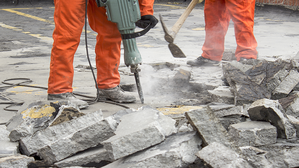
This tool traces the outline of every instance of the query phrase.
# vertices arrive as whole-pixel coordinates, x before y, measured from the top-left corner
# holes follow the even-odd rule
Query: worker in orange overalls
[[[54,0],[55,7],[54,14],[55,30],[54,28],[53,37],[54,40],[51,55],[50,71],[48,83],[48,100],[71,99],[77,102],[80,109],[87,107],[87,103],[74,97],[72,86],[74,73],[73,64],[74,55],[78,47],[82,31],[85,21],[85,10],[86,0]],[[100,91],[99,95],[116,102],[124,102],[128,103],[136,101],[135,96],[129,94],[120,89],[120,76],[118,69],[120,62],[121,48],[121,36],[117,27],[117,24],[107,20],[106,11],[105,7],[98,7],[95,0],[88,0],[87,13],[90,27],[97,33],[95,50],[96,56],[97,80],[97,84]],[[153,15],[153,8],[154,0],[139,0],[139,4],[141,13],[141,20],[139,20],[137,26],[152,23],[152,28],[156,25],[158,21]]]
[[[204,12],[205,20],[205,27],[206,35],[204,44],[202,48],[203,54],[195,60],[189,61],[186,63],[192,66],[197,66],[208,65],[218,63],[222,60],[224,49],[224,45],[225,37],[229,24],[231,18],[234,23],[235,37],[236,38],[237,46],[235,53],[236,61],[251,59],[257,59],[257,55],[258,53],[256,49],[257,45],[257,42],[253,33],[254,19],[255,4],[255,0],[205,0]]]

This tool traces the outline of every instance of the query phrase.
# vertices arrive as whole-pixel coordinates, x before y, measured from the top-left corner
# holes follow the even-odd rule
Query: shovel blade
[[[178,46],[173,43],[169,43],[168,46],[168,47],[171,52],[173,56],[173,57],[178,58],[186,58],[185,54],[183,52]]]

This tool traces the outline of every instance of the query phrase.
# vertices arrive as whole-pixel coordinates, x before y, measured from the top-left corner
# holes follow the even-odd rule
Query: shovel
[[[186,58],[185,54],[182,51],[177,45],[173,43],[174,39],[176,36],[176,35],[182,26],[186,19],[189,15],[198,2],[200,3],[204,0],[192,0],[184,12],[173,26],[170,31],[167,28],[165,24],[161,15],[160,13],[159,15],[161,24],[165,34],[164,39],[169,43],[168,46],[168,47],[172,54],[174,58]]]

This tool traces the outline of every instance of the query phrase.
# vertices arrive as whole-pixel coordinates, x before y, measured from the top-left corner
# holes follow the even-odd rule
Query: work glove
[[[158,23],[158,19],[152,15],[145,15],[140,17],[142,18],[135,23],[137,27],[143,28],[144,29],[150,24],[151,24],[151,28],[156,27],[154,26]]]

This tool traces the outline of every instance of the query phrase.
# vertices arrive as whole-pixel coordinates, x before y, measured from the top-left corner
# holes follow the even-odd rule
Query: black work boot
[[[202,66],[211,65],[215,65],[219,63],[219,61],[212,60],[205,58],[201,56],[196,59],[191,61],[187,61],[187,64],[191,66]]]
[[[88,107],[89,106],[87,102],[79,99],[74,96],[73,93],[69,92],[65,93],[57,94],[48,94],[48,100],[65,101],[70,101],[70,103],[77,105],[79,109],[84,109]]]
[[[136,101],[136,100],[135,96],[130,94],[130,93],[125,92],[119,87],[121,86],[117,86],[117,87],[106,89],[99,89],[99,91],[98,95],[100,100],[104,100],[106,99],[114,101],[120,103],[132,103]]]

